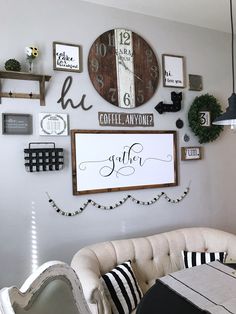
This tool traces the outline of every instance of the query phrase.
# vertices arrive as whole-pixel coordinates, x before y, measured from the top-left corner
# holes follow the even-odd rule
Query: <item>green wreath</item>
[[[205,94],[195,98],[189,110],[188,115],[189,127],[191,128],[195,135],[199,137],[199,143],[207,143],[215,140],[219,136],[223,129],[223,126],[215,125],[205,126],[201,125],[200,115],[200,111],[210,111],[210,116],[211,122],[215,120],[222,112],[221,107],[217,99],[213,95]]]

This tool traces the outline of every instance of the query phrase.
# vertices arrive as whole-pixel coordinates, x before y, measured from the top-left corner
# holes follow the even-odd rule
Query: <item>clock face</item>
[[[134,108],[143,104],[151,98],[156,90],[159,79],[159,68],[157,59],[152,49],[144,39],[132,31],[124,29],[113,29],[104,33],[97,38],[90,49],[88,59],[88,69],[90,78],[97,92],[106,100],[112,104],[121,108]]]

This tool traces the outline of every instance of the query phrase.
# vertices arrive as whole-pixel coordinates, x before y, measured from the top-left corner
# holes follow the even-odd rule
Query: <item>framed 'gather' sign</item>
[[[93,193],[137,189],[152,188],[174,186],[178,184],[177,168],[176,131],[116,131],[72,130],[71,132],[72,142],[72,163],[73,195]]]
[[[81,49],[79,45],[65,43],[57,42],[53,42],[53,66],[54,70],[67,71],[76,72],[80,72],[82,71],[81,66]]]

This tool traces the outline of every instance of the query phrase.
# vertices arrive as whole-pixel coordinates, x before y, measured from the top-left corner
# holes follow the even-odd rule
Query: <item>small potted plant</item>
[[[5,63],[5,70],[10,71],[19,71],[21,70],[21,66],[20,62],[15,59],[8,59]]]

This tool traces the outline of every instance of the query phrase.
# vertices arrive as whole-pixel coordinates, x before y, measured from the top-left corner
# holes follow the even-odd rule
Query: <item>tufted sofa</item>
[[[208,251],[210,252],[223,251],[227,252],[226,262],[236,262],[236,235],[212,228],[194,227],[196,228],[186,228],[167,232],[144,237],[104,242],[88,246],[78,251],[74,256],[71,263],[72,268],[75,270],[80,279],[86,300],[92,313],[107,314],[111,314],[111,309],[103,290],[100,280],[101,276],[119,264],[128,260],[132,260],[132,265],[137,279],[144,294],[154,283],[156,279],[165,275],[184,268],[181,253],[182,250],[193,251]]]

